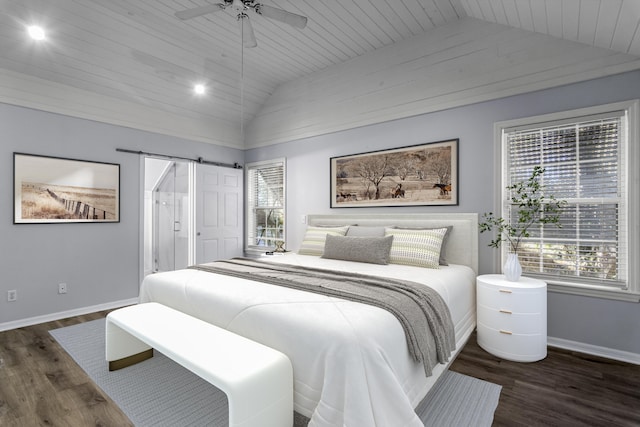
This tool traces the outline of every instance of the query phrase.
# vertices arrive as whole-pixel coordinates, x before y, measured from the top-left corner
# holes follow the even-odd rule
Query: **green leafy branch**
[[[511,199],[511,203],[517,213],[517,220],[510,222],[501,217],[496,216],[491,212],[483,214],[479,227],[480,232],[491,231],[495,228],[497,232],[497,236],[488,246],[498,248],[504,241],[508,242],[511,252],[517,253],[521,240],[530,236],[528,229],[533,225],[542,225],[551,224],[561,228],[560,213],[562,207],[567,202],[558,200],[552,195],[544,196],[543,192],[544,188],[540,183],[540,177],[546,170],[540,166],[535,166],[530,177],[526,180],[507,186]]]

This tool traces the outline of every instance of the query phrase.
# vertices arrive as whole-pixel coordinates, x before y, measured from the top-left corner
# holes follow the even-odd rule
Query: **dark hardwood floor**
[[[494,416],[494,426],[636,426],[640,426],[640,366],[550,347],[546,359],[532,363],[510,362],[491,355],[477,346],[475,333],[451,366],[451,370],[498,384],[503,386],[498,407]]]
[[[548,357],[542,361],[533,363],[509,362],[493,356],[478,347],[474,334],[452,366],[451,370],[499,384],[503,387],[498,407],[495,414],[494,426],[640,426],[640,366],[623,363],[549,347]],[[100,312],[0,333],[0,426],[69,426],[132,426],[130,422],[120,410],[86,375],[48,333],[49,330],[103,317],[108,312]]]
[[[105,317],[107,312],[101,312],[8,331],[0,332],[0,426],[6,427],[57,426],[73,427],[98,426],[132,426],[131,422],[120,410],[89,378],[84,372],[50,335],[48,330]]]

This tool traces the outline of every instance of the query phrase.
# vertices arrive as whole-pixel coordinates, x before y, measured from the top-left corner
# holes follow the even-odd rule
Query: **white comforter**
[[[410,358],[402,326],[393,315],[380,308],[325,296],[191,269],[149,275],[143,280],[140,297],[141,302],[156,301],[279,350],[291,358],[294,374],[294,409],[311,419],[309,427],[352,427],[375,426],[380,427],[423,426],[413,410],[436,380],[432,377],[426,379],[422,366]],[[459,347],[475,322],[475,275],[469,267],[454,265],[436,270],[396,265],[376,265],[326,259],[310,256],[289,254],[264,258],[276,262],[400,278],[426,284],[437,290],[450,307]],[[433,369],[438,374],[444,369]]]

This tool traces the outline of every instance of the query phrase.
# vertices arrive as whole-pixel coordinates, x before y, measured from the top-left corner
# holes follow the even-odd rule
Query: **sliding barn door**
[[[196,263],[210,262],[219,259],[226,259],[243,255],[243,170],[208,165],[196,164],[196,213],[195,217],[196,245]]]

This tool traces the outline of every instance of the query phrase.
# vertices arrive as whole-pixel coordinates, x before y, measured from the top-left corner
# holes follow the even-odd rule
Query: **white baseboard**
[[[564,339],[552,337],[548,337],[547,342],[548,346],[556,347],[568,350],[575,351],[592,355],[625,362],[640,365],[640,354],[614,349],[594,345],[572,341]]]
[[[117,301],[91,306],[60,312],[13,321],[2,323],[0,323],[0,332],[4,331],[33,325],[57,320],[96,312],[104,310],[108,310],[139,303],[138,297],[129,299]]]
[[[0,323],[0,332],[66,318],[122,307],[139,303],[138,297],[129,299],[117,301],[91,306],[60,312],[2,323]],[[640,354],[583,343],[554,337],[548,337],[547,342],[548,346],[574,351],[625,362],[640,365]]]

